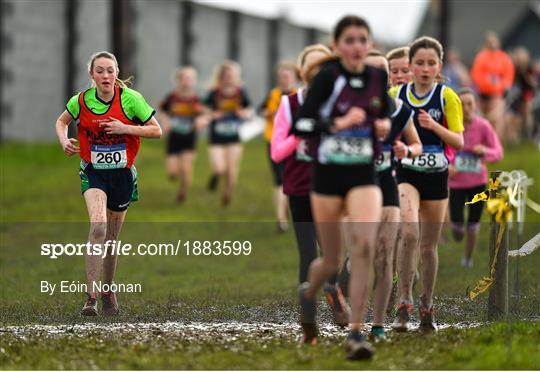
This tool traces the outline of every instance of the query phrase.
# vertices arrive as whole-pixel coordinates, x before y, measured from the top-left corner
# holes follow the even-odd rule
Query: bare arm
[[[394,142],[393,147],[393,151],[395,155],[398,159],[402,159],[408,156],[412,158],[419,156],[423,150],[422,144],[415,126],[411,117],[408,123],[403,131],[403,134],[408,145],[398,140]]]
[[[68,138],[68,127],[73,118],[66,109],[59,117],[56,122],[55,127],[57,136],[65,154],[68,156],[71,156],[75,154],[80,152],[80,148],[76,144],[78,140]]]
[[[423,147],[417,131],[411,118],[409,123],[406,127],[403,132],[405,138],[408,144],[409,148],[411,152],[411,157],[415,157],[420,155],[423,151]]]
[[[463,134],[460,132],[453,132],[449,130],[441,125],[436,125],[433,130],[434,133],[441,138],[444,142],[452,147],[457,150],[461,150],[463,148],[464,144]]]
[[[424,110],[420,110],[418,117],[419,122],[420,126],[433,132],[445,143],[457,150],[463,149],[464,141],[462,132],[455,132],[451,131],[433,120],[431,116],[426,112]]]
[[[244,120],[249,120],[252,116],[254,112],[254,111],[252,108],[248,107],[246,108],[239,109],[236,111],[236,115],[240,118]]]
[[[157,115],[159,119],[159,121],[162,125],[162,127],[163,133],[167,133],[171,131],[170,117],[166,112],[160,109],[159,108]]]
[[[105,127],[105,131],[110,134],[125,134],[147,138],[160,138],[162,134],[161,128],[156,118],[152,117],[146,124],[141,126],[135,125],[127,125],[123,123],[117,119],[113,117],[109,117],[111,121],[101,124],[102,127]]]

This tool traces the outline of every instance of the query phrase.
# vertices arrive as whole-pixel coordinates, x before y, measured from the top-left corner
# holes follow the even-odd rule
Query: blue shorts
[[[88,189],[95,188],[102,190],[107,195],[107,209],[117,212],[126,211],[132,201],[138,201],[137,172],[135,166],[129,168],[96,170],[92,165],[82,161],[79,173],[81,180],[81,191],[83,195]]]

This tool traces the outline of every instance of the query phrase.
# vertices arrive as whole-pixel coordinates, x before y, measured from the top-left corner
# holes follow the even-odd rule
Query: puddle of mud
[[[166,322],[162,323],[121,323],[97,324],[47,325],[11,326],[0,328],[0,334],[9,335],[20,339],[39,338],[88,337],[128,337],[132,340],[141,342],[156,341],[156,339],[172,338],[182,341],[189,341],[218,343],[227,343],[241,340],[245,341],[254,340],[261,342],[270,341],[278,339],[287,340],[298,340],[301,334],[300,326],[296,323],[259,323],[230,322],[224,323],[180,322]],[[322,338],[344,338],[349,330],[340,328],[332,324],[324,323],[319,325],[319,332]],[[441,330],[452,328],[463,329],[481,326],[484,323],[474,322],[464,322],[451,324],[438,324]],[[418,328],[418,323],[413,324],[414,328]],[[371,324],[367,324],[365,329],[369,329]],[[392,332],[390,328],[386,327],[387,332]]]

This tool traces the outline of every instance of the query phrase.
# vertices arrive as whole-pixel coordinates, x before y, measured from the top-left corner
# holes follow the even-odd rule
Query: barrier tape
[[[517,250],[513,250],[508,252],[508,256],[514,257],[521,256],[525,256],[530,254],[537,250],[540,246],[540,233],[538,233],[538,234],[527,242],[520,248]]]
[[[480,201],[484,201],[489,200],[489,195],[490,191],[494,191],[498,189],[500,182],[498,178],[494,179],[490,178],[489,180],[488,189],[484,191],[481,193],[476,194],[470,202],[466,202],[465,205],[473,204]]]
[[[540,214],[540,204],[537,203],[529,198],[527,198],[526,201],[526,205],[538,214]]]
[[[500,224],[496,240],[493,261],[490,266],[490,275],[480,279],[474,289],[470,291],[469,298],[472,300],[487,290],[494,282],[497,258],[506,228],[506,222],[511,220],[513,208],[517,207],[516,198],[518,187],[507,187],[500,192],[496,193],[496,197],[490,197],[490,192],[495,191],[499,188],[500,184],[499,178],[489,180],[488,190],[475,195],[471,201],[465,204],[473,204],[480,201],[485,201],[487,204],[487,210],[495,218],[496,222]]]
[[[474,289],[470,291],[469,297],[472,301],[479,295],[486,291],[493,284],[495,276],[495,272],[498,254],[502,240],[504,236],[504,232],[506,228],[506,224],[501,224],[498,232],[494,256],[490,271],[490,276],[480,279]]]

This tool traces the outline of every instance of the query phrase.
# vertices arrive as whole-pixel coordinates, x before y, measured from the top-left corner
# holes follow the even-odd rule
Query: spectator
[[[536,82],[530,60],[529,52],[524,47],[518,47],[513,52],[512,57],[515,69],[515,80],[512,89],[512,94],[509,96],[513,99],[509,103],[509,109],[508,116],[512,125],[508,125],[507,137],[511,142],[515,143],[519,141],[520,134],[524,138],[531,137],[533,130],[533,125],[532,110],[535,93]]]
[[[451,49],[448,51],[446,64],[444,65],[443,72],[443,76],[448,80],[445,84],[451,88],[456,92],[465,87],[469,87],[471,83],[471,79],[467,68],[461,61],[459,52],[455,49]]]
[[[533,137],[540,150],[540,59],[537,59],[533,65],[533,75],[535,79],[536,89],[535,96],[533,100],[532,107],[533,115],[532,113],[533,119]]]
[[[512,85],[514,78],[514,67],[512,61],[508,55],[500,49],[500,42],[497,36],[493,31],[486,34],[486,40],[484,48],[478,53],[474,60],[472,68],[472,78],[480,96],[480,109],[488,121],[492,123],[499,137],[503,140],[504,112],[504,96],[506,92]]]

